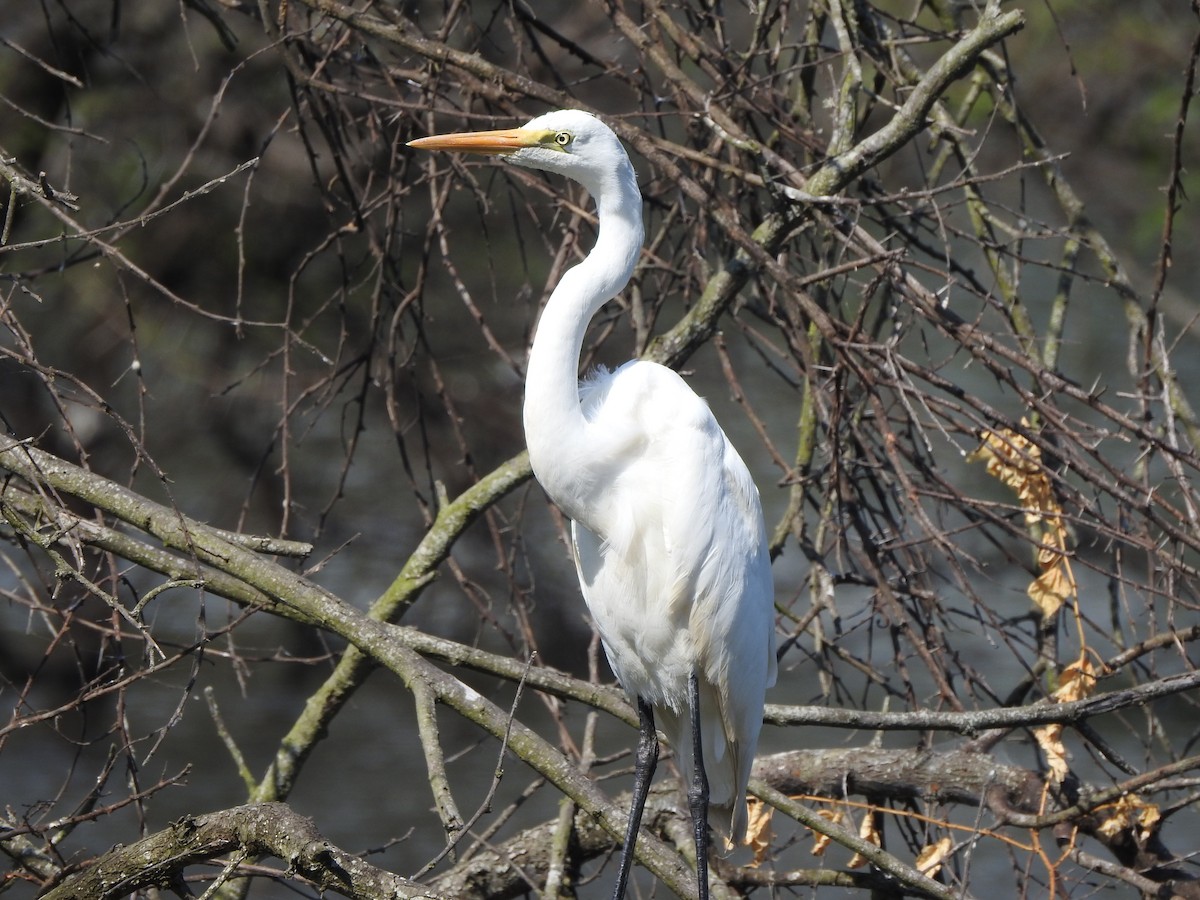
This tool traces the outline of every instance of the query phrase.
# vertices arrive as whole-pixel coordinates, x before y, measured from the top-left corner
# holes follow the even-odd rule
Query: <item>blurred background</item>
[[[673,160],[700,187],[735,207],[747,232],[780,201],[773,164],[726,144],[693,98],[664,78],[600,3],[509,2],[362,4],[415,39],[397,44],[295,3],[278,8],[224,0],[129,4],[113,0],[65,0],[10,9],[0,23],[0,151],[7,178],[41,179],[54,204],[11,193],[0,255],[0,411],[7,432],[215,527],[312,544],[291,566],[361,610],[385,593],[439,506],[524,449],[519,415],[525,355],[540,306],[562,269],[591,244],[589,204],[576,186],[499,166],[413,155],[403,143],[434,129],[508,127],[551,107],[548,98],[414,50],[418,37],[597,109]],[[790,287],[756,274],[711,338],[681,363],[755,473],[772,534],[784,656],[772,703],[874,708],[951,707],[880,597],[895,596],[947,664],[948,682],[967,708],[999,705],[1019,683],[1034,697],[1051,688],[1044,671],[1089,650],[1106,660],[1148,636],[1194,624],[1189,514],[1192,447],[1171,458],[1111,417],[1064,396],[1060,459],[1052,461],[1070,517],[1080,595],[1095,601],[1048,651],[1025,591],[1036,570],[1017,500],[968,455],[985,427],[1017,426],[1040,384],[1015,367],[1010,382],[922,320],[864,263],[810,286],[817,303],[895,353],[896,371],[846,365],[854,340],[823,350],[789,300]],[[1197,384],[1194,121],[1175,137],[1198,21],[1187,2],[1055,2],[1025,4],[1026,25],[953,86],[945,107],[964,112],[954,150],[927,131],[848,186],[838,214],[798,227],[777,257],[801,278],[852,261],[830,220],[860,223],[964,320],[1044,364],[1168,441],[1179,420],[1150,361],[1161,347],[1184,394]],[[193,813],[246,803],[248,788],[219,733],[215,708],[257,781],[344,647],[336,637],[179,585],[145,604],[145,628],[174,661],[162,666],[101,595],[132,608],[164,579],[114,556],[81,550],[69,563],[100,587],[90,591],[8,521],[0,579],[0,696],[9,721],[0,734],[0,808],[40,828],[87,813],[62,853],[79,859]],[[617,5],[758,139],[810,175],[838,136],[838,96],[850,67],[834,15],[802,3]],[[468,528],[402,623],[468,645],[609,682],[575,583],[562,518],[527,481]],[[399,874],[416,873],[445,843],[425,776],[410,694],[388,673],[376,672],[340,712],[287,799],[333,842]],[[594,322],[585,362],[615,364],[639,354],[683,316],[738,247],[687,191],[631,144],[646,198],[649,248],[633,285]],[[1191,751],[1195,707],[1179,698],[1096,726],[1126,756],[1145,768]],[[874,38],[928,66],[974,18],[965,4],[864,4],[892,33]],[[486,799],[500,748],[471,723],[443,714],[442,740],[460,807],[469,814]],[[559,796],[511,756],[491,811],[475,828],[505,837],[556,814]],[[865,7],[852,142],[885,123],[907,92],[868,47]],[[583,746],[587,710],[525,692],[517,717],[570,752]],[[859,731],[767,727],[761,751],[869,742]],[[657,16],[734,55],[723,83]],[[1166,191],[1182,154],[1170,269],[1160,290]],[[1190,668],[1186,647],[1149,658],[1122,685]],[[594,751],[601,759],[632,747],[633,731],[602,716]],[[1042,758],[1026,733],[997,747],[997,759],[1037,769]],[[1043,142],[1040,160],[988,93],[1000,89]],[[1075,762],[1086,781],[1122,777],[1094,748],[1080,748]],[[505,709],[516,695],[513,683],[454,670]],[[800,409],[815,396],[818,446],[801,466]],[[912,479],[890,478],[882,435],[900,434]],[[1015,851],[979,852],[979,871],[1010,872]],[[628,789],[627,756],[604,769],[610,794]],[[15,864],[2,886],[20,898],[39,892]],[[1125,504],[1139,489],[1161,492],[1170,512]],[[1044,169],[1056,168],[1083,207],[1069,210]],[[859,470],[877,471],[879,493],[847,486]],[[870,407],[871,385],[887,382],[885,407]],[[912,746],[913,733],[891,732],[886,746]],[[292,894],[263,882],[254,895]],[[1106,266],[1115,260],[1136,296]]]

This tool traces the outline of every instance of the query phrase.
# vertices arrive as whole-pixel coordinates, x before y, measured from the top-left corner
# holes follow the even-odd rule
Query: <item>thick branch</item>
[[[1037,812],[1046,788],[1040,775],[1022,767],[998,763],[991,755],[961,751],[933,752],[911,748],[893,749],[862,747],[792,751],[761,757],[755,761],[754,774],[785,795],[812,794],[834,797],[854,795],[896,801],[918,800],[975,805],[986,802],[999,811]]]
[[[1103,790],[1081,786],[1077,792],[1088,800],[1068,806],[1058,804],[1058,791],[1051,788],[1037,772],[1000,762],[989,754],[955,750],[942,752],[866,747],[792,751],[760,758],[755,762],[756,794],[798,819],[802,806],[781,802],[788,795],[814,795],[838,798],[861,796],[875,803],[904,803],[915,802],[985,806],[1001,824],[1021,828],[1062,830],[1070,841],[1077,835],[1087,835],[1106,847],[1122,865],[1139,868],[1156,883],[1169,885],[1175,896],[1200,898],[1200,882],[1174,864],[1179,859],[1164,846],[1157,826],[1146,831],[1135,821],[1111,820],[1104,810],[1120,798],[1200,766],[1200,756],[1180,760]]]
[[[127,846],[118,845],[80,872],[42,896],[42,900],[116,900],[148,886],[183,884],[183,872],[188,866],[217,859],[229,853],[276,857],[286,862],[288,870],[325,891],[331,891],[356,900],[378,900],[382,898],[422,898],[426,900],[448,900],[449,896],[372,866],[326,841],[309,821],[282,803],[259,803],[204,815],[183,817],[160,832]]]

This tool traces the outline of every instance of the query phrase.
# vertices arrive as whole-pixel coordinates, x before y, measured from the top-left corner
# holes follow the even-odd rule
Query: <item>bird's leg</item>
[[[623,849],[620,860],[617,880],[612,900],[623,900],[630,871],[634,857],[634,850],[649,786],[658,760],[659,746],[652,708],[639,695],[637,702],[640,725],[639,741],[636,753],[634,790]]]
[[[708,825],[707,820],[709,796],[709,787],[704,765],[700,725],[700,704],[698,678],[694,669],[689,677],[689,698],[692,738],[693,768],[692,780],[688,788],[688,797],[694,832],[698,889],[698,900],[708,900]]]

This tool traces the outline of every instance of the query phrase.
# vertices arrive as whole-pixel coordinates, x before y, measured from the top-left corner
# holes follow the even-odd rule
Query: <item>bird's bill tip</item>
[[[520,128],[499,130],[436,135],[415,139],[408,142],[407,146],[419,149],[488,154],[509,154],[538,143],[538,136],[534,133]]]

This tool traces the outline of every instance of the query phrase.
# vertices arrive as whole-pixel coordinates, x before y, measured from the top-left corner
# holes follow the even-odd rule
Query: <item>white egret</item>
[[[760,499],[749,472],[706,405],[673,370],[649,361],[632,361],[611,372],[600,370],[578,383],[578,367],[585,331],[592,316],[628,283],[643,242],[641,196],[630,160],[616,135],[591,113],[560,109],[514,129],[433,136],[411,141],[418,148],[501,155],[514,164],[561,174],[582,184],[595,200],[600,225],[595,246],[584,260],[564,273],[540,317],[528,361],[523,423],[533,472],[546,492],[570,519],[580,586],[614,672],[638,708],[641,730],[636,758],[634,795],[614,897],[623,897],[648,785],[658,758],[657,720],[674,750],[686,783],[695,836],[700,897],[707,898],[707,805],[721,812],[713,824],[733,842],[742,840],[746,826],[746,788],[762,721],[764,692],[776,679],[772,581]]]

